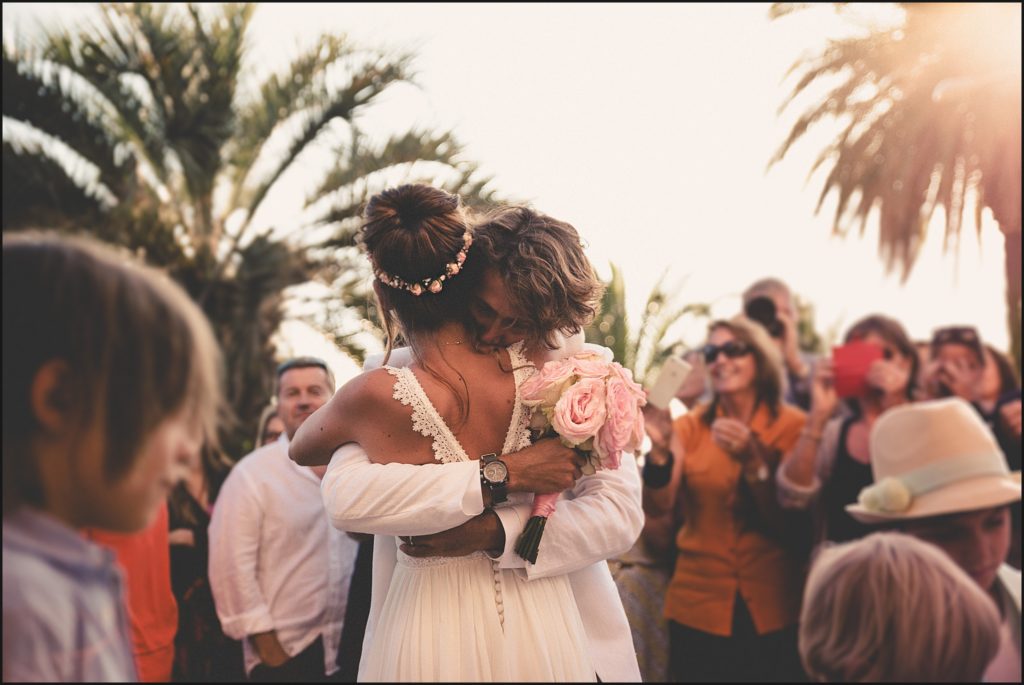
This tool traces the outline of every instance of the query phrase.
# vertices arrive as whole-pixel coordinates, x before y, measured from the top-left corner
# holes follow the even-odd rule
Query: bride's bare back
[[[516,385],[509,352],[479,353],[468,345],[458,345],[456,349],[439,348],[437,353],[428,355],[425,363],[418,361],[408,367],[429,402],[471,460],[489,452],[502,453],[514,414],[516,398]],[[401,381],[393,368],[381,368],[363,373],[345,385],[323,409],[328,414],[323,418],[331,423],[331,438],[337,444],[357,442],[375,463],[427,464],[436,462],[433,438],[414,430],[414,404],[405,404],[394,396]],[[468,409],[460,423],[459,403],[451,388],[429,372],[426,366],[461,392]]]

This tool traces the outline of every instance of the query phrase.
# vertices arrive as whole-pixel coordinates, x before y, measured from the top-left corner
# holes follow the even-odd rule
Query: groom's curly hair
[[[505,206],[493,210],[476,221],[474,248],[485,254],[485,262],[497,269],[517,310],[523,314],[522,321],[527,330],[527,343],[533,346],[542,344],[552,350],[558,346],[557,334],[574,335],[592,322],[599,310],[604,287],[586,255],[578,232],[572,225],[523,206]]]

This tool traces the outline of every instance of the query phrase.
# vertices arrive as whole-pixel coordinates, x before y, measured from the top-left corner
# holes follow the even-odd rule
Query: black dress
[[[847,437],[851,425],[857,421],[859,417],[849,417],[843,420],[838,441],[836,458],[829,480],[823,485],[822,496],[827,539],[834,542],[844,542],[859,539],[879,529],[876,527],[868,526],[857,521],[848,514],[845,509],[846,505],[856,503],[861,490],[874,482],[871,466],[854,459],[847,449]]]
[[[187,529],[193,532],[195,545],[171,545],[171,574],[172,588],[179,607],[179,625],[175,643],[175,658],[173,676],[174,682],[241,682],[246,680],[241,642],[227,637],[223,632],[216,611],[208,576],[209,543],[207,530],[211,516],[188,490],[183,483],[179,483],[169,497],[170,530]]]

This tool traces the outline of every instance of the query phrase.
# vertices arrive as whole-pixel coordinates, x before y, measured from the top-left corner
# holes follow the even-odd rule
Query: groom
[[[386,536],[403,535],[402,551],[411,556],[459,556],[482,550],[499,560],[501,569],[518,569],[530,579],[568,573],[588,638],[589,655],[602,681],[640,681],[640,676],[628,622],[605,560],[629,550],[642,529],[641,484],[634,460],[624,459],[619,469],[580,478],[578,457],[556,440],[545,440],[514,454],[500,456],[508,468],[508,492],[568,492],[547,524],[537,564],[528,564],[512,551],[530,515],[530,504],[491,507],[491,489],[481,479],[480,465],[477,461],[422,466],[372,464],[359,445],[348,444],[335,451],[321,487],[331,522],[340,529]],[[477,328],[478,345],[501,347],[525,339],[532,361],[539,366],[548,360],[564,357],[583,349],[582,328],[595,316],[602,289],[573,226],[525,208],[512,206],[498,211],[474,231],[474,257],[491,264],[472,312]],[[378,539],[374,547],[372,595],[365,640],[370,640],[396,564],[395,545]],[[412,362],[408,350],[398,350],[388,362],[399,367]],[[380,358],[368,360],[366,368],[379,366]],[[610,351],[597,348],[610,360]]]

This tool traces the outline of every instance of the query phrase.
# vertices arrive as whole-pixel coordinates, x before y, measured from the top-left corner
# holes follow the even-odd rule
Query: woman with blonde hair
[[[653,517],[674,511],[677,497],[682,498],[683,524],[676,537],[678,555],[666,598],[665,615],[669,620],[670,655],[669,680],[694,682],[804,679],[795,644],[803,568],[803,538],[810,535],[802,513],[798,521],[786,521],[776,499],[774,474],[804,428],[804,412],[783,403],[783,368],[780,353],[761,326],[742,316],[712,323],[703,352],[712,391],[711,400],[669,424],[668,413],[645,409],[653,447],[644,465],[644,508]]]
[[[800,624],[799,647],[804,666],[812,678],[829,682],[979,682],[999,647],[999,615],[993,602],[943,551],[933,545],[899,532],[878,532],[854,542],[822,548],[813,565],[806,586]]]
[[[276,441],[285,430],[284,424],[277,412],[279,411],[276,403],[271,403],[266,406],[261,413],[256,434],[256,441],[254,445],[254,449],[261,447],[271,442]]]

